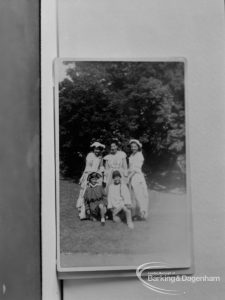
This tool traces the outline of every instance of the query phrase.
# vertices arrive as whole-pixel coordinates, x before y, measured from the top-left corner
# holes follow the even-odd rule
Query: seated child
[[[84,194],[84,200],[86,215],[90,220],[95,221],[100,219],[102,225],[105,225],[105,218],[107,202],[106,197],[104,190],[102,186],[98,184],[98,180],[101,176],[100,174],[96,172],[92,172],[88,177],[88,182],[89,182]]]
[[[119,213],[123,211],[125,213],[126,219],[127,224],[130,229],[133,229],[134,227],[132,220],[131,213],[131,199],[128,187],[123,183],[121,183],[121,175],[119,171],[114,171],[112,175],[113,183],[109,185],[108,198],[108,209],[112,209],[113,220],[116,222],[122,221],[121,220],[118,215]]]

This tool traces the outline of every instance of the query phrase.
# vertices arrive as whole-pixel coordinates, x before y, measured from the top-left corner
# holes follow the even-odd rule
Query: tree
[[[112,138],[120,139],[124,151],[128,151],[128,142],[130,138],[138,138],[143,144],[147,166],[160,164],[160,160],[168,161],[176,159],[177,155],[185,153],[184,73],[184,64],[179,62],[76,62],[73,66],[69,65],[67,72],[68,77],[59,83],[59,107],[60,129],[60,153],[61,171],[64,176],[79,176],[82,170],[85,156],[89,150],[90,143],[94,140],[98,140],[107,145]]]

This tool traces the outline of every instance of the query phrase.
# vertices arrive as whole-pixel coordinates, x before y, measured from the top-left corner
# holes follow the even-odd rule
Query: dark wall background
[[[39,172],[40,152],[39,148],[40,134],[39,128],[40,124],[39,59],[39,0],[2,0],[0,4],[0,122],[1,133],[0,144],[0,271],[0,299],[30,299],[41,299],[40,245],[40,181]]]

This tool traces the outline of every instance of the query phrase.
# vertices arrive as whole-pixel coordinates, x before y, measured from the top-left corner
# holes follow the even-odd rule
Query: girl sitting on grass
[[[105,147],[104,145],[98,142],[95,142],[90,146],[92,150],[87,156],[86,159],[86,164],[85,169],[79,182],[80,186],[81,186],[78,199],[77,200],[76,206],[78,210],[80,220],[85,219],[86,219],[85,209],[84,200],[84,194],[88,184],[88,177],[92,172],[96,172],[103,173],[104,171],[102,155],[102,153]]]
[[[120,222],[121,220],[119,216],[120,213],[123,212],[125,213],[126,219],[127,224],[130,229],[133,229],[134,227],[132,220],[131,213],[131,200],[129,190],[126,184],[122,183],[121,180],[121,175],[119,171],[115,170],[114,172],[113,170],[112,176],[113,182],[110,184],[108,194],[108,209],[111,209],[114,222]]]
[[[99,185],[98,180],[101,176],[100,174],[96,172],[92,172],[88,177],[88,185],[85,191],[84,196],[84,200],[86,215],[87,218],[93,221],[101,220],[101,224],[105,226],[105,218],[107,202],[106,195],[102,186],[103,185]]]

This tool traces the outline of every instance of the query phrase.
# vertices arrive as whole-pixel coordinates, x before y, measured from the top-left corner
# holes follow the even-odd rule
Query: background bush
[[[145,158],[145,170],[147,174],[151,170],[167,170],[173,167],[179,154],[185,155],[185,114],[184,91],[184,64],[180,62],[67,62],[67,76],[59,85],[60,150],[60,168],[62,177],[78,178],[83,170],[85,159],[92,141],[97,140],[109,146],[110,140],[115,137],[121,142],[121,146],[124,151],[129,152],[128,143],[130,138],[138,138],[143,144],[143,150]]]

